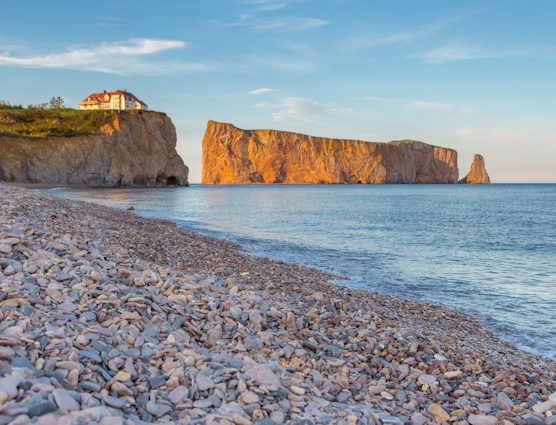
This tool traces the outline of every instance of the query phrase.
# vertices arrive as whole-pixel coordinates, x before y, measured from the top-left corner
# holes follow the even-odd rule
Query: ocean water
[[[486,327],[505,340],[522,349],[556,359],[556,185],[543,184],[501,185],[483,186],[451,185],[413,185],[233,186],[154,189],[94,189],[45,191],[57,196],[122,208],[133,206],[137,215],[171,220],[188,229],[219,238],[224,238],[237,242],[255,254],[314,267],[347,277],[337,284],[433,303],[467,312],[480,317]]]

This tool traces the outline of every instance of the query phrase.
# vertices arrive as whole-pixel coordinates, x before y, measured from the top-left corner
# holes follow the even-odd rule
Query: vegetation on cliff
[[[30,105],[26,108],[19,105],[14,106],[0,100],[0,134],[19,135],[40,138],[45,138],[49,136],[62,136],[66,137],[78,135],[94,134],[99,127],[107,123],[109,119],[117,115],[118,111],[106,110],[78,110],[58,107],[50,108],[48,104]],[[125,113],[125,111],[120,111],[119,113]]]

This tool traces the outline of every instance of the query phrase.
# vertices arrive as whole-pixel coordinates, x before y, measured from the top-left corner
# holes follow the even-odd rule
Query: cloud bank
[[[278,99],[277,103],[261,102],[252,107],[259,109],[273,109],[278,111],[272,113],[272,117],[275,122],[281,122],[299,126],[312,126],[317,124],[314,118],[330,115],[345,115],[354,112],[349,108],[331,108],[324,104],[303,98],[290,96],[286,97],[281,97],[275,94],[273,97]],[[252,91],[248,93],[257,95],[264,94],[270,94],[276,91],[272,89],[263,88]]]
[[[142,38],[140,39],[130,39],[122,42],[104,43],[87,47],[76,46],[68,48],[66,52],[32,56],[13,55],[8,52],[0,53],[0,66],[15,66],[29,68],[54,68],[101,72],[115,74],[155,75],[172,72],[178,69],[199,69],[205,66],[200,64],[190,64],[171,62],[160,62],[150,63],[144,60],[144,57],[168,50],[185,48],[188,44],[179,40],[150,39]]]

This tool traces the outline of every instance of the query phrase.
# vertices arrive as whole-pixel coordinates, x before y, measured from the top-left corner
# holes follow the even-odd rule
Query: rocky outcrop
[[[491,184],[490,179],[485,167],[484,157],[476,153],[473,158],[471,169],[467,176],[460,180],[458,183],[463,184]]]
[[[71,185],[84,185],[110,187],[188,185],[188,169],[175,149],[177,140],[175,127],[167,116],[154,112],[142,112],[122,113],[100,127],[95,134],[69,137],[48,137],[44,139],[35,139],[14,135],[0,135],[0,181],[14,182]]]
[[[372,184],[395,183],[456,183],[458,179],[457,152],[451,149],[433,146],[421,142],[410,140],[387,143],[375,143],[351,140],[339,140],[315,137],[293,133],[269,130],[248,131],[239,129],[232,125],[209,121],[203,141],[203,161],[202,184],[298,183],[313,184],[355,183]]]

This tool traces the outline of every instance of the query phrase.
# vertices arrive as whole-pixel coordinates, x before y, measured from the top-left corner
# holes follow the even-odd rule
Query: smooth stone
[[[80,358],[85,358],[96,363],[100,363],[102,362],[102,358],[97,354],[89,351],[83,350],[76,350],[77,353]]]
[[[405,401],[407,397],[406,392],[404,391],[398,391],[395,396],[396,399],[400,401]]]
[[[67,312],[72,312],[78,309],[78,307],[76,304],[68,302],[64,302],[58,305],[58,309]]]
[[[67,370],[69,371],[74,370],[80,370],[80,364],[75,362],[69,361],[60,361],[56,363],[56,368]]]
[[[449,420],[450,416],[442,407],[434,403],[429,406],[428,411],[428,412],[432,414],[436,422],[440,424]]]
[[[403,425],[405,421],[399,418],[392,416],[380,416],[380,420],[381,420],[383,424],[396,425]]]
[[[514,405],[514,402],[510,399],[506,393],[502,392],[500,392],[497,396],[497,404],[500,409],[510,411]]]
[[[133,394],[131,390],[124,384],[120,382],[114,382],[111,386],[111,390],[116,392],[119,396],[132,396]]]
[[[131,378],[131,374],[123,371],[118,371],[116,375],[114,377],[115,380],[122,382],[124,382],[130,379]]]
[[[427,420],[427,417],[426,417],[422,414],[418,412],[416,412],[412,414],[411,419],[411,423],[414,425],[422,425],[426,424]]]
[[[90,381],[84,381],[78,384],[83,389],[87,391],[94,392],[98,392],[101,390],[101,386],[96,382]]]
[[[154,350],[149,347],[146,347],[141,350],[141,358],[146,361],[147,360],[154,354]]]
[[[111,347],[97,340],[94,340],[91,345],[94,349],[102,353],[103,352],[109,352]]]
[[[196,383],[199,390],[200,391],[205,391],[214,388],[215,384],[213,380],[210,378],[202,374],[198,374],[196,378]]]
[[[229,367],[231,368],[238,369],[238,370],[243,368],[244,361],[237,359],[231,359],[229,363]]]
[[[384,385],[379,385],[375,386],[369,386],[369,392],[373,394],[377,395],[386,390],[386,386]]]
[[[306,393],[305,389],[292,385],[289,389],[294,393],[298,395],[304,395]]]
[[[125,403],[124,401],[116,397],[105,395],[102,399],[106,405],[107,405],[114,408],[120,409],[124,407]]]
[[[160,387],[166,384],[167,380],[166,378],[162,376],[157,376],[159,377],[155,377],[149,380],[149,384],[152,390]]]
[[[147,394],[141,393],[143,394],[139,394],[136,398],[136,401],[139,406],[145,407],[146,405],[149,401],[149,397]]]
[[[350,394],[345,393],[341,392],[336,398],[337,402],[339,403],[343,403],[347,402],[347,401],[350,396]]]
[[[279,411],[274,411],[270,413],[269,417],[273,422],[277,424],[281,424],[284,423],[285,417],[283,412]]]
[[[10,363],[12,367],[15,367],[26,368],[36,372],[36,368],[27,358],[23,357],[18,357],[13,359]]]
[[[78,402],[72,397],[68,391],[64,389],[58,388],[53,391],[53,396],[55,401],[59,408],[64,409],[69,412],[79,410],[80,406]]]
[[[208,398],[206,399],[196,400],[193,404],[194,407],[199,408],[207,408],[212,406],[213,404],[212,400]]]
[[[534,416],[529,416],[531,417],[523,418],[523,420],[524,424],[529,425],[546,425],[546,422],[545,422]]]
[[[82,407],[83,408],[87,409],[95,407],[102,406],[101,405],[100,401],[96,398],[92,396],[84,396],[81,403]]]
[[[245,404],[248,404],[257,403],[260,401],[258,395],[251,391],[245,391],[241,393],[241,398]]]
[[[208,400],[209,398],[212,402],[212,406],[216,408],[218,408],[221,404],[222,403],[221,399],[217,396],[213,394],[211,395],[209,395]]]
[[[497,425],[498,421],[497,417],[493,416],[481,415],[476,415],[472,414],[468,416],[468,422],[472,425]]]
[[[257,347],[259,340],[260,339],[254,338],[246,338],[244,342],[244,346],[247,351],[249,351]]]
[[[168,397],[171,402],[176,405],[179,404],[183,403],[183,401],[187,399],[189,395],[189,391],[187,387],[183,386],[178,386],[168,394]]]
[[[71,274],[64,273],[60,273],[56,278],[57,281],[60,282],[61,282],[73,279],[73,276],[69,275]]]
[[[437,380],[436,376],[428,374],[424,374],[418,377],[418,383],[422,385],[431,384],[437,381]]]
[[[262,385],[270,385],[278,387],[281,385],[280,381],[272,371],[265,365],[259,365],[247,371],[245,375],[248,379],[252,379]]]
[[[152,401],[150,401],[146,404],[146,408],[147,412],[156,417],[165,415],[169,413],[172,409],[170,406],[162,404],[158,404]]]
[[[535,404],[533,407],[533,411],[537,413],[545,413],[550,410],[555,406],[556,406],[556,401],[552,400],[549,399],[548,401]]]
[[[58,408],[56,404],[52,401],[47,400],[39,403],[28,406],[28,413],[27,413],[29,417],[41,416],[52,412],[56,412]]]

